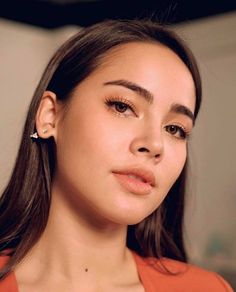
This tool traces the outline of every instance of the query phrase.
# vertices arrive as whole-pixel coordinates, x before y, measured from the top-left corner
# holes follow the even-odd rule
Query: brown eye
[[[127,110],[129,110],[134,113],[135,112],[134,109],[133,105],[129,104],[129,103],[122,99],[122,101],[118,99],[110,99],[106,100],[106,105],[110,108],[112,108],[115,112],[119,114],[123,114],[127,112]]]
[[[182,139],[186,139],[187,134],[185,130],[181,127],[176,125],[169,125],[165,127],[167,131],[167,132],[176,137]]]
[[[122,102],[113,102],[115,106],[115,108],[117,111],[122,113],[126,111],[129,107],[128,105]]]

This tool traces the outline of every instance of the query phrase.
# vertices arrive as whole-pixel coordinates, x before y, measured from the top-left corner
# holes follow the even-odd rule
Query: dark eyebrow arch
[[[105,85],[116,85],[125,87],[135,92],[140,96],[144,98],[149,104],[152,104],[154,98],[151,92],[150,92],[146,89],[142,87],[137,84],[127,80],[121,79],[117,80],[109,81],[102,84]]]
[[[121,79],[117,80],[114,80],[103,83],[103,85],[116,85],[125,87],[135,92],[140,96],[144,98],[149,104],[152,104],[154,99],[154,98],[153,94],[146,89],[133,82],[127,80]],[[186,115],[188,117],[192,120],[193,126],[195,123],[195,119],[194,115],[190,109],[183,105],[179,104],[173,104],[171,107],[170,112]]]
[[[195,123],[195,119],[194,115],[191,110],[187,107],[183,105],[179,104],[173,104],[170,109],[170,112],[186,115],[188,117],[192,120],[193,126]]]

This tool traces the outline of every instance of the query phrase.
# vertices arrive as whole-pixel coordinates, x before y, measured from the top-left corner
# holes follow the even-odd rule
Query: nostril
[[[147,149],[148,148],[142,147],[137,150],[140,152],[151,152]],[[158,153],[154,155],[155,158],[159,158],[161,155],[162,154]]]
[[[144,151],[148,152],[149,151],[145,148],[143,147],[138,150],[140,152],[146,152]]]

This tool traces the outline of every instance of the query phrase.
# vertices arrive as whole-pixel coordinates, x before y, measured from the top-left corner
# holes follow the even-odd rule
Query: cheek
[[[57,145],[58,151],[57,151],[59,163],[58,167],[67,167],[66,171],[72,171],[81,169],[96,172],[97,169],[105,166],[111,169],[111,164],[117,160],[117,156],[125,150],[122,141],[125,141],[123,128],[119,125],[111,122],[108,116],[103,111],[101,112],[92,111],[92,114],[82,109],[81,111],[76,113],[70,112],[70,113],[59,130]]]
[[[155,196],[154,203],[153,201],[154,211],[161,204],[168,194],[169,191],[175,182],[178,178],[185,164],[186,158],[186,147],[178,147],[174,146],[176,147],[172,147],[165,149],[165,157],[160,163],[158,167],[157,165],[158,171],[157,178],[159,178],[159,182],[156,195]]]
[[[77,135],[77,139],[75,136],[75,140],[80,140],[78,141],[80,152],[89,157],[89,163],[95,163],[95,161],[99,163],[98,168],[100,164],[110,164],[107,166],[111,167],[111,163],[119,162],[119,156],[121,157],[127,147],[128,139],[130,139],[130,133],[125,130],[127,126],[127,122],[121,120],[113,116],[105,110],[95,111],[89,115],[83,115],[82,112],[80,118],[77,122],[78,126]]]
[[[165,181],[169,188],[172,186],[179,176],[182,171],[186,161],[187,151],[186,143],[184,142],[176,142],[179,143],[172,147],[170,145],[169,152],[167,148],[167,152],[169,153],[165,154],[168,156],[163,167],[166,169],[162,172],[166,174],[166,178]]]

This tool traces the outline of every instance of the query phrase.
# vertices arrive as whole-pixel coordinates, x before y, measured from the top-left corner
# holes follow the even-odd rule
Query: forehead
[[[171,49],[159,43],[149,42],[132,42],[125,44],[119,45],[111,49],[105,53],[101,60],[98,70],[107,69],[111,68],[114,69],[126,70],[128,69],[128,73],[134,72],[138,68],[145,69],[145,75],[148,72],[152,73],[157,74],[161,67],[165,65],[166,73],[171,73],[172,71],[172,76],[176,74],[177,71],[182,73],[184,75],[188,75],[189,79],[192,81],[191,73],[187,67],[178,55]],[[150,70],[153,68],[154,72]]]
[[[177,54],[169,48],[161,44],[155,43],[151,43],[133,42],[115,47],[106,53],[102,58],[96,72],[103,73],[101,72],[117,74],[122,73],[127,75],[136,77],[138,75],[140,79],[142,78],[151,80],[156,77],[167,77],[176,80],[177,76],[180,77],[178,81],[182,80],[182,83],[185,79],[187,83],[193,83],[192,75],[187,67]]]
[[[166,46],[156,43],[151,43],[133,42],[115,47],[106,53],[97,69],[88,78],[92,78],[94,82],[104,82],[117,79],[127,79],[138,84],[153,93],[154,96],[158,96],[160,99],[160,94],[163,98],[167,97],[180,98],[179,102],[184,102],[193,109],[195,102],[195,87],[191,73],[187,67],[177,54]]]

